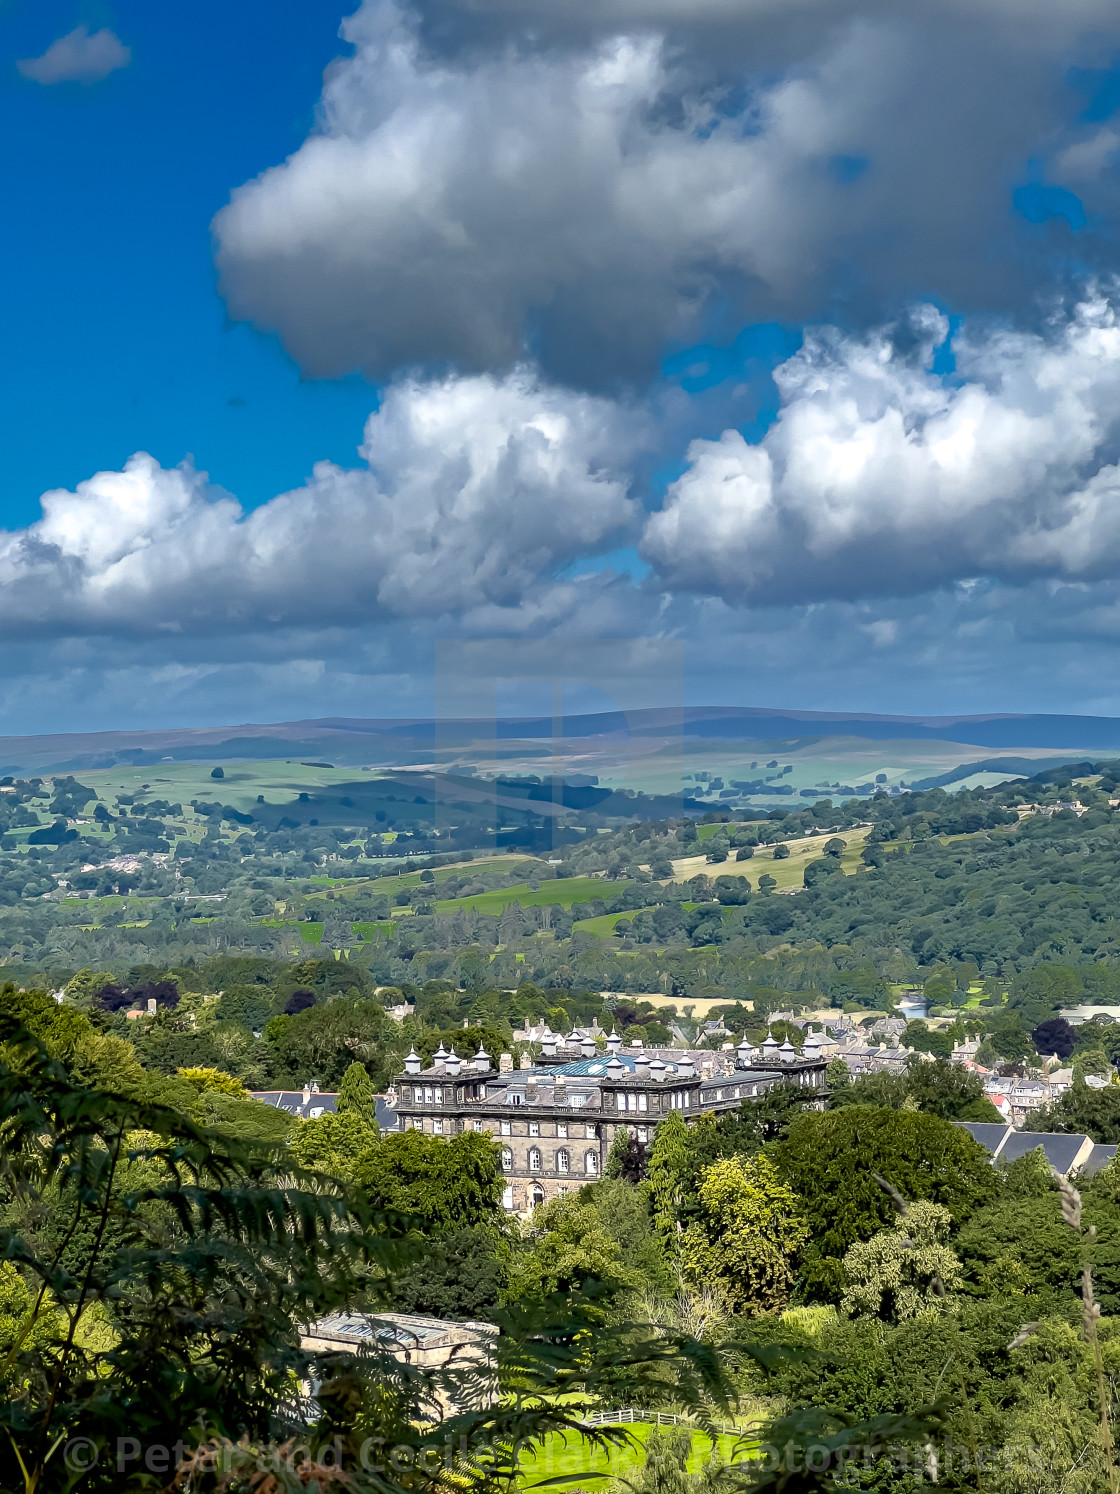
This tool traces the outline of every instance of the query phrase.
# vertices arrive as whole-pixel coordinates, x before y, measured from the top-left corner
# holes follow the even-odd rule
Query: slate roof
[[[993,1123],[965,1123],[963,1128],[969,1132],[973,1138],[993,1154],[1006,1136],[1009,1129],[1007,1123]]]
[[[252,1098],[304,1119],[337,1111],[338,1092],[312,1091],[305,1103],[303,1090],[267,1090],[250,1092]],[[382,1130],[393,1130],[397,1128],[397,1113],[384,1096],[378,1095],[375,1099],[377,1123]]]
[[[1117,1155],[1117,1145],[1093,1143],[1087,1135],[1081,1133],[1071,1134],[1019,1131],[1009,1124],[956,1122],[959,1127],[966,1130],[995,1158],[1002,1162],[1011,1162],[1041,1147],[1049,1165],[1065,1177],[1080,1159],[1079,1171],[1089,1175],[1108,1165]]]
[[[324,1113],[332,1113],[337,1109],[338,1092],[313,1091],[305,1103],[303,1090],[267,1090],[251,1092],[251,1097],[269,1105],[305,1119]]]
[[[1050,1166],[1064,1176],[1073,1166],[1086,1138],[1083,1134],[1071,1134],[1014,1132],[1008,1138],[999,1154],[999,1161],[1012,1162],[1041,1146]]]

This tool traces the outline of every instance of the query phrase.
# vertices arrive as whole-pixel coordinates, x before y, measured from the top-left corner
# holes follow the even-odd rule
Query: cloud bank
[[[764,437],[751,445],[737,429],[690,443],[685,469],[651,513],[639,502],[633,467],[653,439],[649,419],[625,404],[547,384],[531,371],[393,383],[367,424],[358,469],[319,463],[307,485],[247,512],[188,467],[166,470],[141,453],[120,472],[100,472],[71,492],[47,493],[38,523],[0,537],[0,628],[36,632],[165,630],[182,633],[361,624],[379,619],[457,618],[496,632],[555,629],[569,617],[577,590],[560,578],[569,561],[636,540],[654,575],[624,589],[631,599],[700,593],[734,606],[772,607],[917,596],[979,579],[1022,588],[1038,580],[1083,584],[1120,579],[1120,300],[1098,291],[1039,334],[965,325],[951,342],[951,373],[933,369],[949,353],[947,320],[934,308],[918,306],[904,322],[857,338],[829,326],[810,330],[800,351],[774,371],[782,406]],[[650,626],[649,602],[632,601],[634,621]],[[589,630],[596,613],[587,587],[580,592]]]
[[[167,471],[141,452],[120,472],[100,472],[71,492],[44,494],[42,519],[27,529],[0,535],[0,629],[7,633],[125,633],[159,629],[181,634],[355,623],[386,616],[439,617],[473,608],[516,606],[543,576],[633,523],[637,512],[620,467],[640,442],[641,422],[614,404],[540,386],[526,370],[498,380],[485,376],[393,385],[367,423],[361,453],[367,466],[349,471],[321,462],[306,487],[277,497],[246,515],[234,499],[211,491],[204,476],[187,467]]]
[[[1120,19],[1104,0],[694,0],[365,0],[341,28],[353,51],[327,70],[315,128],[292,155],[236,189],[212,225],[221,288],[231,315],[275,334],[310,378],[361,370],[383,386],[354,470],[321,462],[305,485],[249,512],[189,467],[163,469],[149,455],[44,498],[40,522],[0,536],[1,709],[39,700],[45,678],[84,703],[101,677],[105,725],[146,687],[189,719],[221,719],[258,696],[270,712],[422,710],[436,636],[687,638],[691,698],[949,711],[1057,703],[1120,711],[1108,663],[1120,632],[1120,296],[1107,276],[1120,217],[1120,126],[1099,88],[1100,60],[1120,45]],[[688,397],[662,371],[668,353],[734,348],[741,328],[771,318],[803,345],[774,370],[773,421],[766,407],[769,367]],[[20,69],[36,82],[97,78],[129,59],[112,33],[78,30]],[[653,569],[643,582],[575,562],[630,545]]]

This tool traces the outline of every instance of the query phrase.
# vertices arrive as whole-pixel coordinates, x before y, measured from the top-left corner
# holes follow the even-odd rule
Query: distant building
[[[320,1091],[316,1085],[306,1085],[302,1091],[276,1090],[252,1091],[250,1097],[303,1119],[314,1119],[328,1113],[333,1113],[337,1110],[338,1093]],[[390,1097],[379,1095],[375,1097],[377,1125],[383,1130],[397,1130],[397,1116]]]
[[[612,1034],[603,1053],[590,1033],[575,1033],[565,1040],[544,1030],[540,1061],[515,1070],[509,1055],[502,1055],[497,1068],[483,1048],[469,1060],[440,1048],[428,1069],[413,1051],[395,1085],[400,1128],[447,1136],[471,1130],[492,1135],[501,1147],[505,1209],[522,1214],[601,1175],[614,1137],[624,1128],[647,1143],[660,1120],[675,1110],[688,1124],[703,1114],[731,1111],[777,1084],[793,1082],[820,1092],[819,1107],[824,1108],[826,1062],[810,1038],[803,1055],[769,1037],[760,1050],[745,1041],[732,1053],[701,1050],[657,1049],[621,1052],[621,1040]]]
[[[1077,1026],[1093,1020],[1099,1020],[1104,1026],[1120,1021],[1120,1006],[1094,1003],[1084,1003],[1061,1011],[1060,1015],[1072,1025]]]
[[[374,1313],[350,1313],[340,1312],[314,1322],[301,1332],[301,1348],[310,1351],[357,1354],[369,1346],[381,1349],[403,1363],[421,1369],[465,1370],[464,1382],[474,1393],[458,1403],[445,1393],[438,1398],[444,1414],[492,1403],[497,1390],[487,1370],[491,1363],[492,1341],[500,1330],[485,1322],[450,1322],[430,1317],[392,1312]]]

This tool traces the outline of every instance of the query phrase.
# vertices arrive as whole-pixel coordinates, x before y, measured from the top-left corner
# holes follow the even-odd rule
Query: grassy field
[[[615,926],[619,919],[632,918],[636,915],[632,912],[620,912],[622,913],[607,914],[592,918],[576,920],[573,924],[573,930],[577,930],[599,937],[610,937],[614,932]]]
[[[819,835],[810,838],[800,837],[786,841],[790,854],[787,859],[774,861],[771,847],[759,847],[749,861],[737,862],[729,858],[728,862],[709,864],[703,855],[679,859],[673,862],[675,882],[685,881],[700,873],[713,877],[719,875],[738,875],[748,877],[753,886],[764,872],[774,878],[778,891],[803,886],[804,868],[808,862],[821,859],[826,841],[832,837]],[[869,831],[868,826],[845,831],[840,837],[847,846],[841,858],[841,867],[846,874],[854,874],[861,868],[860,855]]]
[[[605,1487],[609,1480],[624,1475],[643,1464],[645,1444],[653,1428],[650,1424],[635,1423],[626,1427],[627,1442],[612,1448],[598,1448],[586,1439],[572,1435],[554,1434],[521,1458],[521,1488],[527,1491],[544,1483],[557,1490],[577,1488],[589,1482],[596,1488]],[[688,1471],[697,1474],[712,1453],[711,1441],[700,1432],[694,1432],[692,1438],[693,1448]],[[720,1455],[730,1460],[736,1439],[722,1435],[718,1440]]]
[[[120,793],[144,793],[152,797],[189,804],[192,799],[216,800],[251,813],[259,793],[269,802],[285,802],[299,792],[327,788],[377,775],[352,766],[333,768],[311,766],[297,761],[278,760],[223,764],[224,777],[218,781],[211,777],[212,763],[160,763],[133,768],[122,765],[109,769],[83,770],[73,775],[97,792],[103,801],[111,802]]]
[[[701,998],[695,999],[670,996],[660,992],[638,992],[632,993],[636,1000],[647,1003],[656,1008],[674,1008],[677,1013],[684,1017],[686,1008],[691,1012],[693,1020],[706,1020],[715,1007],[735,1004],[731,997]],[[748,1000],[740,1003],[749,1010],[753,1010],[753,1002]]]
[[[527,883],[456,899],[438,900],[435,905],[439,913],[453,912],[460,908],[472,908],[491,916],[499,914],[514,900],[524,906],[560,905],[566,908],[578,903],[608,898],[627,885],[625,881],[610,882],[594,877],[551,879],[534,892]]]
[[[343,896],[352,896],[369,892],[390,894],[404,887],[415,887],[421,884],[420,871],[358,879],[344,879],[317,877],[310,879],[322,884],[324,889],[341,890]],[[500,854],[492,856],[477,857],[470,863],[458,863],[434,869],[433,874],[436,883],[455,877],[469,876],[473,867],[499,867],[507,871],[516,866],[523,867],[526,876],[533,873],[540,864],[522,854]]]

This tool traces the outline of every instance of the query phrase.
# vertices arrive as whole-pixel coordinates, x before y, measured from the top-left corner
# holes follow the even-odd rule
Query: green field
[[[341,896],[352,896],[369,892],[390,894],[405,887],[413,888],[421,885],[421,872],[415,871],[393,875],[356,879],[335,879],[317,876],[309,880],[322,884],[323,889],[341,890]],[[480,856],[469,862],[457,862],[451,865],[435,868],[432,873],[436,883],[455,877],[469,876],[473,868],[492,867],[496,866],[512,869],[515,865],[524,869],[526,875],[535,870],[538,863],[522,854],[507,853],[484,857]]]
[[[575,1434],[552,1434],[530,1452],[521,1456],[521,1488],[527,1491],[544,1484],[560,1490],[576,1488],[590,1480],[597,1487],[605,1487],[608,1480],[622,1476],[640,1466],[644,1460],[644,1445],[654,1427],[647,1423],[635,1423],[624,1427],[628,1439],[620,1445],[602,1448]],[[712,1443],[702,1432],[694,1431],[692,1435],[693,1450],[689,1462],[689,1471],[697,1474],[711,1455]],[[718,1449],[723,1458],[731,1460],[737,1439],[725,1435],[718,1438]]]
[[[607,914],[592,918],[578,920],[573,923],[573,930],[578,930],[599,937],[609,937],[613,935],[618,919],[633,918],[634,912],[621,912],[612,914]]]
[[[285,802],[301,791],[308,792],[380,776],[351,766],[334,768],[308,766],[297,761],[268,760],[223,765],[223,779],[212,778],[213,763],[159,763],[135,768],[123,765],[108,769],[83,769],[75,776],[95,790],[103,801],[111,802],[119,792],[134,793],[143,792],[157,798],[189,804],[191,799],[218,800],[241,810],[252,812],[259,793],[269,802]]]
[[[825,844],[830,836],[817,835],[810,837],[799,837],[786,841],[790,854],[788,858],[775,860],[771,846],[756,848],[754,857],[741,863],[732,859],[721,863],[707,863],[703,856],[683,858],[674,862],[674,880],[680,882],[701,873],[713,878],[721,875],[746,876],[755,887],[759,877],[765,873],[775,879],[777,892],[803,887],[805,864],[823,858]],[[846,848],[841,857],[841,868],[848,875],[856,874],[861,868],[861,852],[869,831],[867,827],[858,827],[844,831],[840,837],[845,843]]]
[[[438,912],[449,913],[461,908],[472,908],[491,916],[499,914],[511,903],[517,902],[523,906],[537,906],[558,905],[567,908],[576,903],[608,898],[628,885],[622,880],[610,882],[594,877],[551,879],[534,892],[527,883],[456,899],[438,900],[435,905]]]

